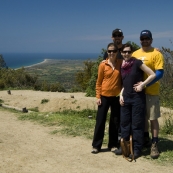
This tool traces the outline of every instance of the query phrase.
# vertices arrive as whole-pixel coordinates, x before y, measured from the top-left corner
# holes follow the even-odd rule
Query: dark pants
[[[135,153],[140,154],[142,149],[143,144],[143,140],[145,123],[145,112],[146,106],[145,95],[136,95],[133,97],[125,97],[124,95],[124,106],[121,107],[121,137],[125,139],[125,140],[129,140],[129,137],[131,133],[133,137],[134,154]]]
[[[108,148],[117,147],[118,137],[118,129],[120,125],[120,110],[119,97],[109,97],[101,96],[101,101],[103,103],[99,106],[98,107],[97,115],[93,141],[91,145],[95,148],[101,149],[102,144],[104,136],[105,127],[106,119],[109,107],[110,107],[111,111],[109,123],[109,137]]]

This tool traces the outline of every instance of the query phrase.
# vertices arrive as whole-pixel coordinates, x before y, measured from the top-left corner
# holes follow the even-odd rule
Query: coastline
[[[29,66],[24,66],[24,68],[30,68],[35,66],[44,64],[48,63],[49,60],[53,60],[51,59],[43,59],[45,60],[39,63],[34,64]]]

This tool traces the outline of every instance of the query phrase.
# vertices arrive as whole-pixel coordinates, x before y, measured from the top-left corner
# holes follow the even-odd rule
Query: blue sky
[[[172,49],[173,47],[170,40],[173,42],[173,1],[159,0],[123,0],[125,1],[117,0],[0,0],[0,53],[7,52],[11,52],[52,53],[100,53],[102,48],[106,48],[108,43],[112,42],[111,35],[112,31],[116,28],[122,29],[125,37],[123,42],[132,41],[139,45],[140,45],[139,38],[140,32],[145,29],[149,29],[153,35],[153,46],[159,48],[164,47]]]

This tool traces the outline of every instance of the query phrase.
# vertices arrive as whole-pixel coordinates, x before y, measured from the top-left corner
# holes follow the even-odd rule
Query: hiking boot
[[[151,147],[151,139],[148,137],[144,137],[144,140],[143,147],[147,148]]]
[[[160,155],[158,150],[157,143],[156,142],[152,144],[151,149],[151,153],[150,154],[151,158],[156,159],[160,156],[158,155]]]
[[[115,154],[118,155],[122,155],[122,150],[120,146],[119,149],[114,151]]]

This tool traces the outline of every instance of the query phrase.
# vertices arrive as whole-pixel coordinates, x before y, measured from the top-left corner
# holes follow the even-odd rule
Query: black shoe
[[[136,159],[140,157],[142,155],[140,154],[134,153],[134,159]],[[130,153],[129,158],[132,159],[132,155]]]
[[[122,155],[122,150],[120,146],[118,150],[115,150],[115,154],[118,155]]]

